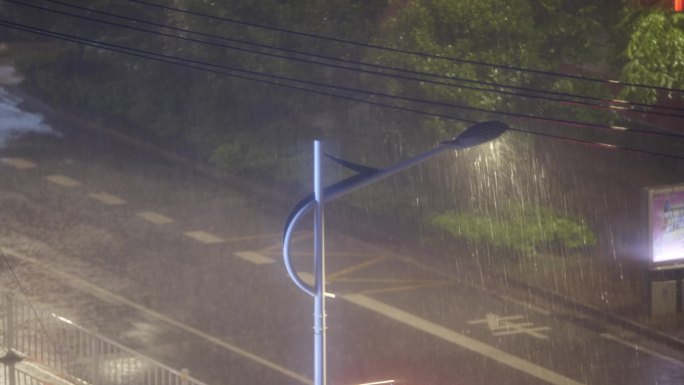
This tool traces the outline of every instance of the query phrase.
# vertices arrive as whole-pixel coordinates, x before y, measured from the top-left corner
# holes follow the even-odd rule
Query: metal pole
[[[450,149],[461,149],[475,146],[495,139],[508,129],[507,125],[500,122],[492,121],[479,123],[468,128],[451,141],[443,142],[441,146],[385,169],[370,169],[361,171],[356,175],[328,187],[328,191],[324,190],[322,177],[320,141],[314,141],[314,195],[310,194],[301,201],[291,213],[286,223],[283,241],[283,253],[284,263],[288,274],[293,281],[301,290],[314,297],[314,363],[315,385],[326,385],[326,364],[325,279],[324,232],[324,204],[326,200],[331,200],[396,173]],[[308,213],[311,209],[315,209],[314,216],[314,285],[304,282],[295,271],[291,263],[290,252],[290,243],[293,232],[297,224],[304,214]]]
[[[326,385],[326,358],[325,285],[325,266],[324,243],[324,203],[322,174],[321,161],[321,142],[317,140],[314,143],[314,198],[316,203],[314,217],[314,267],[315,285],[314,308],[314,380],[315,385]]]

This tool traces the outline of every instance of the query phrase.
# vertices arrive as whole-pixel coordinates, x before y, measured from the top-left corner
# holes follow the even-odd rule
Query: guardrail
[[[14,354],[13,351],[7,351],[2,359],[0,366],[0,383],[4,385],[74,385],[73,383],[52,373],[47,369],[18,355]]]
[[[20,301],[14,293],[1,293],[0,298],[0,345],[11,352],[0,359],[0,363],[4,368],[4,385],[40,385],[48,383],[24,369],[19,363],[27,359],[45,368],[57,377],[66,380],[65,383],[103,385],[207,385],[190,377],[187,370],[175,370],[122,345],[79,326],[67,319],[50,312],[38,309],[26,302]]]
[[[11,365],[0,365],[0,383],[10,385],[51,385],[44,381]]]

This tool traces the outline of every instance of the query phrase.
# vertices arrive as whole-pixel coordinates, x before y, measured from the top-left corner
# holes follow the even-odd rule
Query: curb
[[[544,299],[562,303],[564,306],[573,308],[583,313],[606,320],[623,328],[646,336],[658,342],[670,347],[684,350],[684,340],[668,335],[656,330],[625,318],[620,317],[587,304],[575,301],[564,295],[521,282],[509,279],[509,283]]]

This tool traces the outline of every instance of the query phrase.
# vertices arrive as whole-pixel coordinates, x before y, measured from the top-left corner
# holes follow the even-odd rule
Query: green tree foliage
[[[484,62],[543,70],[557,70],[561,64],[578,64],[593,60],[597,52],[596,46],[602,29],[602,9],[589,1],[545,0],[517,0],[495,3],[476,1],[416,0],[392,2],[394,11],[384,24],[377,40],[397,48],[426,52],[444,57],[453,57],[476,62]],[[581,88],[591,88],[583,91],[597,92],[595,88],[522,72],[457,61],[418,57],[410,59],[390,52],[376,55],[376,60],[395,64],[415,70],[486,82],[525,87],[536,87],[574,92]],[[426,82],[410,84],[398,81],[389,84],[389,89],[395,92],[413,95],[428,99],[438,99],[485,109],[527,113],[539,112],[551,108],[551,104],[532,99],[521,98],[518,94],[510,95],[469,89],[465,87],[447,87]],[[473,119],[491,119],[493,115],[455,109],[450,112]],[[456,85],[475,86],[486,89],[497,88],[455,81]]]
[[[453,80],[456,87],[389,77],[292,60],[303,57],[294,50],[484,82],[608,97],[614,90],[595,84],[482,65],[475,61],[561,72],[605,71],[617,62],[626,80],[682,87],[682,17],[663,10],[636,8],[630,0],[513,0],[495,3],[472,0],[349,0],[253,1],[172,0],[161,3],[206,14],[299,31],[471,61],[467,62],[415,56],[342,44],[115,0],[76,1],[72,3],[94,9],[87,13],[54,5],[50,7],[164,33],[212,41],[213,45],[172,38],[55,14],[4,2],[0,11],[5,18],[59,32],[215,65],[207,68],[268,81],[256,72],[413,98],[437,101],[485,109],[607,123],[614,117],[611,113],[519,96],[523,91],[501,88],[510,94],[488,92],[463,87],[498,88]],[[280,180],[301,179],[294,171],[306,166],[309,140],[318,136],[339,147],[338,156],[379,167],[410,157],[456,135],[466,125],[442,118],[400,112],[164,63],[143,58],[62,42],[63,51],[51,57],[21,64],[29,86],[55,102],[218,167],[229,172],[257,174]],[[357,207],[378,208],[384,212],[418,212],[422,215],[456,209],[461,213],[463,201],[484,201],[479,190],[466,197],[456,196],[477,183],[490,184],[474,175],[469,163],[456,172],[452,166],[440,166],[443,170],[424,170],[405,174],[365,195],[361,194]],[[511,142],[506,172],[498,164],[487,169],[494,179],[504,175],[522,193],[509,196],[517,200],[538,184],[537,167],[530,173],[530,157],[520,157],[521,149],[531,143]],[[422,105],[347,92],[339,94],[473,120],[508,119],[498,115],[462,109]],[[205,34],[200,36],[99,15],[97,9]],[[247,49],[291,57],[287,59],[249,53]],[[445,193],[429,195],[424,186],[436,186]],[[330,88],[285,83],[331,93]],[[457,176],[468,184],[451,183],[452,174]],[[551,221],[552,213],[540,213],[536,216]],[[563,229],[562,222],[554,221],[550,228]],[[624,50],[623,62],[611,60]],[[496,198],[502,190],[513,191],[513,187],[490,192]],[[553,206],[542,198],[534,204]],[[264,47],[285,47],[289,53]],[[393,192],[409,185],[412,191]],[[572,234],[572,227],[558,232]]]
[[[22,68],[28,75],[28,85],[53,100],[128,131],[156,141],[230,171],[264,171],[277,178],[287,178],[287,165],[300,155],[296,148],[298,142],[331,130],[329,123],[346,114],[346,104],[328,98],[211,73],[184,68],[151,60],[62,42],[64,53],[37,62],[23,63]],[[103,11],[201,33],[205,36],[187,33],[179,35],[214,43],[204,44],[123,28],[19,6],[7,6],[2,10],[9,18],[21,23],[132,48],[216,65],[207,68],[268,81],[273,79],[239,71],[263,72],[277,76],[335,84],[351,84],[359,75],[353,71],[334,71],[329,67],[249,53],[246,49],[281,55],[301,56],[263,47],[270,46],[347,58],[358,58],[362,53],[329,42],[156,8],[125,1],[100,0],[73,2],[95,10],[85,16],[131,26],[130,22],[96,13]],[[371,35],[379,12],[384,9],[385,1],[334,1],[312,0],[294,2],[245,0],[226,2],[176,0],[171,6],[211,15],[310,33],[335,36],[344,30],[345,38],[362,41]],[[133,26],[164,33],[179,33],[138,23]],[[68,12],[84,14],[72,8],[53,7]],[[206,35],[222,36],[228,39],[210,38]],[[312,120],[325,121],[319,124],[311,124]],[[260,44],[261,49],[248,43]]]
[[[550,208],[521,204],[508,203],[502,208],[499,219],[490,216],[465,213],[448,212],[434,217],[432,223],[455,237],[462,237],[476,243],[488,243],[500,248],[506,248],[522,255],[529,254],[535,254],[543,250],[558,249],[571,250],[594,245],[597,241],[595,236],[585,223],[577,219],[557,214]]]
[[[625,51],[626,62],[622,70],[622,75],[625,80],[632,83],[654,85],[669,88],[684,89],[684,14],[661,9],[647,10],[639,9],[628,14],[633,19],[629,26],[629,38]],[[659,95],[655,90],[629,87],[624,92],[625,97],[651,103],[655,102]]]
[[[90,111],[92,115],[118,120],[127,130],[158,138],[216,165],[229,170],[276,170],[288,153],[268,158],[276,162],[269,166],[262,157],[251,166],[243,151],[230,150],[251,145],[255,152],[273,152],[272,143],[283,146],[321,135],[347,143],[362,137],[374,146],[357,145],[347,156],[380,164],[411,154],[455,134],[463,126],[444,120],[376,108],[198,71],[65,42],[66,54],[27,67],[41,77],[64,83],[62,87],[44,86],[51,81],[33,84],[63,102],[74,101],[74,107]],[[562,65],[596,63],[605,43],[611,41],[612,9],[624,0],[597,2],[586,0],[517,0],[494,3],[469,0],[394,0],[348,1],[304,0],[296,2],[239,0],[227,2],[175,0],[165,4],[215,16],[443,56],[546,70],[558,70]],[[608,91],[583,83],[462,62],[425,58],[351,46],[171,11],[124,1],[102,0],[72,2],[95,10],[84,15],[126,25],[126,21],[97,14],[98,10],[230,39],[212,39],[182,32],[183,37],[206,39],[219,46],[196,43],[103,24],[6,3],[1,11],[11,20],[102,41],[219,65],[218,70],[238,69],[345,86],[493,110],[609,120],[612,115],[586,109],[522,98],[516,93],[510,95],[363,74],[359,72],[248,53],[247,49],[301,58],[303,56],[262,48],[266,45],[444,75],[515,86],[536,87],[601,96]],[[423,105],[418,108],[477,120],[503,117],[495,115]],[[133,26],[165,33],[178,33],[138,23]],[[269,137],[266,131],[278,131],[278,140],[260,140]],[[82,14],[79,10],[53,5],[47,7]],[[459,85],[492,88],[485,85],[455,82]],[[228,49],[219,45],[230,45],[244,50]],[[391,147],[403,142],[401,152]],[[260,49],[245,43],[260,43]]]

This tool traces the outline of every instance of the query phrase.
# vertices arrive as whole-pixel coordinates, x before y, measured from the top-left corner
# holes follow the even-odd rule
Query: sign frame
[[[649,187],[644,188],[647,209],[648,253],[649,265],[652,270],[663,270],[684,268],[684,183]]]

